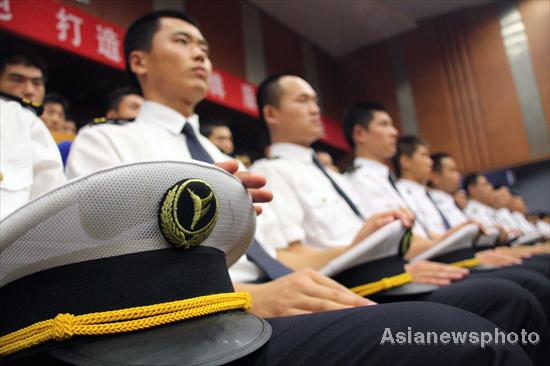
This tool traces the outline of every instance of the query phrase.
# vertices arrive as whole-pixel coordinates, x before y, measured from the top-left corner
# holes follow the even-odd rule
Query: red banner
[[[124,70],[123,42],[125,30],[117,25],[106,22],[99,18],[88,14],[77,8],[59,3],[53,0],[0,0],[0,27],[9,31],[54,47],[63,49],[79,55]],[[257,118],[258,112],[255,100],[256,86],[239,78],[221,70],[214,69],[211,78],[207,100],[234,109]],[[350,150],[343,136],[340,125],[333,120],[323,117],[323,121],[325,125],[325,135],[323,141],[345,151]]]
[[[63,49],[124,70],[124,63],[122,47],[123,45],[124,29],[116,25],[108,23],[96,17],[90,15],[76,8],[53,1],[35,0],[0,0],[0,27],[51,46]]]

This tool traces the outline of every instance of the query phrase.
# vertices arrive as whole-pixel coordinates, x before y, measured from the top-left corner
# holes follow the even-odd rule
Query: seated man
[[[477,221],[487,228],[497,228],[500,232],[500,239],[504,242],[510,238],[514,238],[514,234],[505,229],[498,221],[495,210],[490,206],[492,202],[494,189],[491,183],[482,175],[473,173],[465,177],[463,182],[464,188],[468,195],[468,203],[464,210],[464,212],[468,217]]]
[[[522,232],[527,233],[531,233],[538,232],[544,235],[548,240],[550,232],[548,228],[541,230],[538,226],[538,222],[545,222],[541,219],[544,217],[537,217],[533,224],[527,217],[529,213],[527,205],[525,201],[522,196],[516,195],[512,195],[512,197],[509,201],[508,208],[511,211],[514,218],[520,226],[522,228]],[[541,227],[545,227],[542,224]]]
[[[175,11],[161,11],[148,14],[137,20],[128,29],[125,40],[125,55],[130,75],[141,87],[145,100],[134,123],[122,124],[102,124],[81,130],[74,143],[69,159],[67,171],[70,176],[81,176],[102,168],[139,160],[161,159],[182,161],[191,159],[213,162],[228,159],[207,138],[199,134],[199,118],[194,112],[196,105],[206,97],[212,65],[208,55],[208,45],[195,21],[185,14]],[[368,308],[358,308],[298,317],[272,319],[273,335],[267,358],[268,364],[295,362],[299,359],[304,364],[320,363],[319,356],[338,353],[340,331],[346,332],[347,350],[336,363],[354,363],[350,356],[355,352],[364,352],[355,361],[360,364],[370,359],[385,359],[384,352],[395,352],[394,349],[381,349],[378,345],[379,334],[363,333],[358,342],[352,338],[358,334],[347,328],[369,323]],[[254,304],[251,311],[264,316],[290,315],[349,308],[370,303],[332,281],[309,270],[303,270],[263,284],[235,284],[236,288],[249,290]],[[521,314],[520,324],[531,330],[534,324],[543,323],[535,301],[519,288],[512,291],[514,300],[506,310]],[[223,163],[222,167],[240,177],[246,185],[252,188],[253,197],[261,201],[270,199],[270,194],[256,190],[266,183],[261,177],[245,173],[237,173],[237,163]],[[504,320],[510,317],[502,312],[496,320],[510,329],[516,329]],[[534,359],[538,359],[540,350],[538,346],[525,348]],[[545,340],[547,329],[541,328],[536,330]],[[409,349],[411,353],[426,351]],[[501,294],[510,291],[508,286]],[[321,338],[327,342],[316,343]],[[256,270],[251,262],[248,267]],[[414,309],[415,316],[421,313]]]
[[[32,199],[64,183],[65,179],[63,168],[59,151],[50,133],[44,124],[36,115],[34,109],[22,100],[14,97],[10,99],[0,96],[0,146],[1,150],[0,157],[0,221],[12,212]]]
[[[7,49],[3,49],[0,55],[0,92],[23,99],[25,99],[37,105],[42,104],[45,93],[45,86],[47,79],[45,64],[35,55],[25,50]]]
[[[50,131],[55,132],[60,132],[64,133],[65,125],[67,121],[67,117],[68,113],[69,105],[68,101],[60,95],[56,93],[49,93],[44,97],[43,107],[43,111],[40,117]]]
[[[114,90],[108,97],[108,105],[106,115],[107,119],[117,119],[126,120],[135,119],[139,112],[140,108],[143,103],[143,98],[137,89],[130,87],[122,87]]]
[[[233,136],[231,130],[225,122],[217,120],[218,121],[212,121],[207,124],[201,126],[200,131],[202,135],[206,137],[215,145],[225,154],[229,156],[233,156],[234,150]]]

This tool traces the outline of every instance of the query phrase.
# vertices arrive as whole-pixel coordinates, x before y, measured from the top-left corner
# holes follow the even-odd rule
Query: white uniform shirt
[[[422,225],[423,229],[427,230],[430,236],[437,235],[442,235],[446,233],[445,225],[440,213],[433,203],[427,195],[427,191],[425,186],[413,181],[406,179],[400,179],[396,184],[397,187],[403,198],[411,208],[416,216],[418,223]]]
[[[522,231],[521,228],[514,217],[513,216],[510,210],[506,208],[503,208],[499,209],[494,211],[496,211],[496,215],[498,222],[502,224],[507,230],[517,230]]]
[[[2,219],[12,212],[32,199],[63,184],[66,180],[63,169],[60,153],[50,133],[42,121],[32,112],[22,106],[17,102],[0,100],[0,219]]]
[[[550,224],[542,220],[539,220],[536,226],[537,230],[547,237],[547,238],[550,237]]]
[[[539,231],[536,226],[529,222],[526,218],[522,213],[517,211],[513,211],[512,214],[513,217],[516,221],[523,234],[534,233]]]
[[[396,209],[409,208],[408,205],[390,183],[389,178],[390,170],[386,165],[376,161],[359,157],[354,159],[354,170],[345,174],[345,175],[359,196],[358,203],[360,210],[369,216],[382,212]],[[417,235],[428,238],[427,234],[420,225],[415,224],[412,231]]]
[[[430,194],[435,204],[436,205],[452,227],[458,226],[466,222],[468,219],[464,213],[456,205],[453,196],[444,191],[432,189],[430,190]]]
[[[201,144],[216,162],[231,159],[220,151],[210,140],[200,134],[198,115],[193,115],[187,119],[178,112],[164,105],[150,101],[145,101],[142,106],[136,120],[123,125],[105,124],[86,127],[80,130],[72,145],[67,164],[66,173],[69,178],[86,175],[104,168],[131,162],[149,160],[172,160],[181,161],[190,160],[191,156],[187,148],[185,136],[181,132],[187,120],[190,123]]]
[[[103,168],[137,161],[150,160],[173,160],[180,161],[191,160],[191,156],[186,143],[186,138],[181,132],[186,122],[190,123],[201,144],[212,158],[216,162],[232,159],[224,154],[207,138],[201,135],[199,131],[199,119],[196,114],[187,119],[178,112],[164,105],[150,101],[145,101],[142,106],[136,120],[123,125],[116,125],[108,124],[86,127],[79,132],[71,148],[67,166],[67,173],[70,178],[89,174]],[[263,277],[261,270],[243,255],[230,269],[230,274],[234,282],[251,282]],[[265,247],[264,242],[277,242],[281,237],[277,235],[275,216],[268,213],[263,214],[258,218],[256,235]],[[267,251],[270,255],[275,256],[274,251]]]
[[[286,245],[298,241],[321,249],[349,245],[363,224],[346,202],[337,192],[328,179],[314,163],[312,159],[314,151],[294,144],[278,143],[271,146],[271,153],[274,158],[260,160],[254,163],[251,170],[267,177],[268,187],[274,192],[274,198],[270,205],[276,213]],[[357,195],[341,175],[327,169],[328,173],[353,201],[357,203]]]
[[[466,216],[480,223],[487,229],[494,227],[498,224],[496,217],[496,213],[494,209],[474,199],[470,199],[467,204],[465,208],[464,212]]]

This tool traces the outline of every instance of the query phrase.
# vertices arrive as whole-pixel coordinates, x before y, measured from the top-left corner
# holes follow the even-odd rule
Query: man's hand
[[[499,246],[494,249],[497,253],[501,253],[517,258],[523,259],[528,258],[532,256],[532,254],[521,249],[521,247],[515,247]]]
[[[304,269],[264,284],[235,284],[235,290],[240,291],[249,291],[252,297],[252,307],[251,312],[256,315],[265,318],[305,314],[349,308],[359,306],[373,305],[376,303],[357,295],[331,279],[309,269]]]
[[[272,191],[260,189],[266,185],[266,178],[260,175],[245,171],[238,171],[239,166],[237,160],[230,160],[213,164],[225,170],[241,180],[241,181],[251,195],[253,202],[258,203],[270,202],[273,198]],[[261,205],[254,205],[258,216],[263,211]]]
[[[521,264],[522,262],[521,258],[518,258],[514,256],[509,255],[503,252],[499,252],[491,249],[482,251],[476,253],[475,257],[479,259],[482,264],[492,265],[500,267],[501,266],[505,266]]]
[[[388,211],[376,214],[370,217],[364,223],[352,242],[351,245],[354,245],[360,242],[384,226],[396,220],[400,220],[402,222],[403,226],[409,228],[414,224],[414,215],[409,211],[405,209],[398,209],[396,210]]]
[[[443,286],[451,284],[451,281],[460,280],[467,276],[469,273],[468,269],[453,266],[429,261],[421,261],[414,263],[405,265],[406,272],[412,276],[413,282]]]

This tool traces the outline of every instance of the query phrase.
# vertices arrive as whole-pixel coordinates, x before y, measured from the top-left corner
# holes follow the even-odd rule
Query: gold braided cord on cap
[[[468,259],[451,263],[451,265],[464,268],[472,268],[477,266],[481,264],[480,260],[477,258],[472,258]]]
[[[123,333],[136,331],[225,311],[240,309],[250,309],[252,300],[249,292],[233,292],[210,295],[158,304],[94,313],[80,315],[64,314],[58,314],[55,318],[39,322],[0,337],[0,356],[5,356],[24,349],[52,340],[62,341],[75,336],[90,336]]]
[[[403,273],[401,274],[384,278],[380,280],[369,283],[351,288],[351,290],[358,295],[363,297],[371,295],[379,292],[385,290],[404,285],[412,282],[412,276],[408,273]]]

